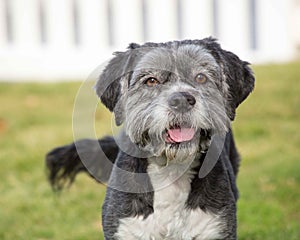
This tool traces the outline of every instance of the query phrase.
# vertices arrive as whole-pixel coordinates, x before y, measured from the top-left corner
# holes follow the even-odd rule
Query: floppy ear
[[[204,44],[215,58],[222,68],[224,79],[228,86],[227,106],[226,106],[229,118],[234,121],[235,115],[235,111],[239,104],[244,101],[254,88],[254,84],[255,80],[253,73],[249,66],[249,63],[241,60],[236,55],[231,52],[223,50],[216,40],[212,38],[208,38],[203,40]]]
[[[101,100],[104,105],[112,112],[114,112],[117,125],[121,125],[124,119],[123,112],[124,112],[123,103],[121,98],[122,92],[126,90],[128,86],[129,79],[133,70],[133,61],[135,53],[130,49],[125,52],[118,52],[114,53],[115,57],[109,61],[108,65],[105,68],[99,78],[95,86],[96,93]]]
[[[225,80],[228,85],[229,89],[229,93],[227,99],[227,108],[230,119],[234,121],[235,115],[235,111],[238,106],[247,98],[254,88],[254,84],[255,80],[253,73],[249,66],[249,63],[241,60],[234,54],[230,52],[223,50],[223,60],[224,58],[223,68],[224,74],[226,79]]]

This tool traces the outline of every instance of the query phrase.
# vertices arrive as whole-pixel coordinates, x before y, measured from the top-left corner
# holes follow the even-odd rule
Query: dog
[[[124,125],[118,138],[108,137],[97,140],[80,140],[72,144],[55,149],[47,154],[46,161],[49,172],[49,180],[54,187],[61,189],[66,181],[72,182],[79,171],[93,172],[92,177],[109,182],[102,211],[102,222],[105,239],[191,239],[195,240],[210,239],[237,239],[236,204],[238,197],[236,181],[240,159],[235,144],[230,124],[235,118],[236,109],[253,90],[255,79],[249,63],[241,60],[233,53],[222,49],[218,42],[211,37],[200,40],[188,40],[160,43],[130,44],[126,51],[116,53],[102,72],[95,87],[96,92],[104,105],[115,114],[116,125]],[[114,165],[101,172],[101,165],[108,158]],[[83,152],[90,163],[84,164],[81,158]],[[200,174],[206,166],[206,174]]]

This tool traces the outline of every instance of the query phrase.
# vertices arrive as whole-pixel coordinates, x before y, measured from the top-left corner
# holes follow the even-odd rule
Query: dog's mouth
[[[153,148],[149,147],[150,151],[160,151],[162,146],[160,140],[163,140],[167,149],[174,151],[180,149],[191,149],[198,146],[200,151],[204,151],[208,149],[210,142],[213,130],[211,129],[195,128],[185,124],[183,125],[176,125],[170,126],[165,129],[162,134],[162,139],[160,137],[159,139],[151,138],[149,134],[149,129],[148,131],[144,131],[142,136],[142,141],[138,143],[139,147],[147,149],[147,146],[152,146]]]
[[[179,143],[191,141],[194,137],[196,132],[194,128],[181,127],[177,126],[166,130],[166,143]]]
[[[209,139],[211,130],[201,129],[197,131],[194,128],[190,127],[177,126],[173,126],[168,129],[166,129],[165,138],[165,142],[171,144],[178,144],[187,142],[191,141],[195,138],[196,134],[197,136],[201,136]]]

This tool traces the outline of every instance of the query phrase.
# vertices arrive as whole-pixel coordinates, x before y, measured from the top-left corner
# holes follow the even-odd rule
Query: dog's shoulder
[[[208,209],[213,212],[224,207],[232,204],[236,202],[238,198],[238,190],[236,186],[236,177],[238,170],[240,159],[234,140],[232,130],[230,129],[226,136],[223,149],[216,164],[210,173],[204,178],[194,178],[191,184],[191,191],[188,198],[187,203],[188,206],[193,209],[200,208],[204,210]],[[203,155],[201,161],[206,157]],[[202,166],[198,166],[197,170]],[[204,191],[207,194],[203,194]]]
[[[102,207],[102,220],[103,228],[105,232],[105,236],[110,237],[109,239],[113,239],[113,237],[118,228],[120,219],[128,217],[141,216],[145,218],[153,212],[153,192],[151,191],[152,187],[146,171],[148,164],[146,159],[136,158],[128,155],[121,151],[120,151],[112,171],[107,189],[104,203]],[[137,177],[140,176],[140,179]]]

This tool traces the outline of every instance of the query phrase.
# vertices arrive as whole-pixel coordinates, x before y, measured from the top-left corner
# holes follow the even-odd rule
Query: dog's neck
[[[147,172],[150,177],[154,190],[158,190],[163,188],[173,183],[179,179],[183,177],[188,178],[188,182],[190,183],[192,179],[196,176],[197,172],[194,169],[200,166],[200,159],[201,153],[195,155],[187,157],[186,159],[182,159],[179,161],[178,159],[174,160],[168,160],[164,157],[160,156],[161,157],[154,157],[148,158],[148,165]]]
[[[158,156],[148,157],[148,161],[149,165],[153,165],[157,166],[158,169],[162,169],[168,167],[177,167],[186,166],[197,167],[195,166],[199,165],[199,160],[202,154],[203,153],[199,153],[191,155],[185,157],[184,159],[180,158],[175,158],[171,160],[166,158],[166,156],[162,155],[163,156]]]

